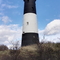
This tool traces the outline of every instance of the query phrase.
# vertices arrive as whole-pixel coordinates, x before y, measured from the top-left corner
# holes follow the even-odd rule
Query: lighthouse
[[[23,22],[22,35],[22,46],[25,46],[34,44],[38,44],[39,42],[38,28],[37,24],[37,20],[36,7],[36,0],[24,0],[24,9]]]

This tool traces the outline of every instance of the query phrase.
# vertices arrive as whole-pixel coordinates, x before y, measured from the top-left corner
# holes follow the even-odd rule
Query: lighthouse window
[[[32,7],[32,10],[34,10],[34,7]]]
[[[29,23],[30,22],[27,22],[27,26]]]
[[[24,31],[23,34],[25,33]]]
[[[35,38],[35,36],[32,37]]]
[[[26,1],[29,2],[29,0]]]

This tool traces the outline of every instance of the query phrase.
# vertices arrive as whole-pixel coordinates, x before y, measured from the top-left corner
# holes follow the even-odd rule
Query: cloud
[[[18,6],[12,5],[2,4],[1,7],[4,8],[4,7],[11,8],[18,8]]]
[[[39,30],[39,34],[40,42],[42,41],[47,42],[48,41],[53,42],[57,43],[55,42],[60,42],[60,40],[58,39],[60,36],[60,19],[54,19],[54,20],[47,24],[47,25],[44,30]]]
[[[12,46],[10,43],[10,41],[19,40],[20,41],[20,45],[21,45],[21,41],[22,33],[22,27],[18,27],[20,26],[17,24],[12,24],[10,25],[0,25],[0,44],[4,44],[8,46],[8,47]],[[52,21],[48,24],[47,25],[45,29],[44,30],[40,30],[40,28],[38,32],[39,32],[39,35],[40,41],[48,42],[46,41],[56,42],[54,43],[59,42],[60,42],[60,38],[59,40],[60,34],[59,35],[60,31],[60,20],[58,19],[56,19]],[[45,37],[42,35],[46,34]],[[43,36],[45,39],[43,40]]]
[[[45,35],[52,35],[59,34],[60,32],[60,19],[56,19],[54,20],[48,24],[47,25],[44,32]]]
[[[18,26],[20,25],[14,24],[10,25],[6,26],[8,25],[0,25],[0,44],[4,44],[8,46],[10,45],[12,45],[8,42],[18,39],[20,42],[21,40],[22,28],[20,27]],[[20,43],[21,45],[21,42]]]
[[[7,5],[8,8],[18,8],[18,6]]]
[[[46,19],[46,21],[50,21],[50,19]]]
[[[7,16],[2,16],[1,19],[4,23],[12,22],[12,20]]]
[[[11,8],[18,8],[18,6],[17,5],[11,5],[11,4],[9,4],[9,2],[8,3],[6,3],[7,1],[5,2],[3,0],[0,0],[0,11],[4,11],[5,10],[5,8],[9,8],[10,10]],[[4,2],[4,3],[3,3]]]

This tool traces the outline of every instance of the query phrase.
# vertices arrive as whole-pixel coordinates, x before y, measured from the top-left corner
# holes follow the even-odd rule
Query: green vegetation
[[[8,50],[0,51],[0,60],[60,60],[60,43],[52,43],[48,42],[50,43],[41,43],[37,45],[35,44],[36,45],[31,45],[22,47],[18,50]]]

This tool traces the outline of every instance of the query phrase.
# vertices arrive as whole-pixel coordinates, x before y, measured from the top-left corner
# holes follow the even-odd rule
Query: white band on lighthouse
[[[37,21],[37,17],[36,14],[32,13],[26,13],[25,15],[24,13],[23,25],[23,33],[38,33]]]

